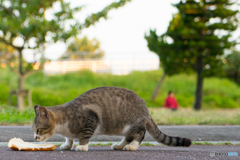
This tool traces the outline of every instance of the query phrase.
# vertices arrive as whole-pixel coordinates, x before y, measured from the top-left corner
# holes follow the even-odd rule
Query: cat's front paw
[[[125,146],[124,150],[129,151],[133,151],[137,150],[139,146],[139,142],[135,141],[134,141],[129,144]]]
[[[139,142],[135,140],[134,139],[131,143],[125,146],[124,150],[130,151],[134,151],[138,149],[139,145]]]
[[[72,146],[68,144],[65,144],[65,143],[61,145],[60,148],[62,150],[71,150],[72,148]]]
[[[88,151],[88,144],[84,145],[78,145],[75,150],[78,151]]]
[[[129,151],[134,151],[138,149],[138,147],[131,145],[126,145],[124,149],[124,150]]]
[[[117,144],[113,144],[111,147],[112,150],[122,150],[124,148],[122,146]]]

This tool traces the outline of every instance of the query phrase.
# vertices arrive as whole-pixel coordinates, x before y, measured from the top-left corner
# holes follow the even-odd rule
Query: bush
[[[141,72],[133,72],[128,75],[120,76],[108,74],[96,74],[86,70],[73,73],[70,73],[63,75],[45,76],[41,71],[27,78],[25,82],[25,88],[32,90],[32,94],[33,104],[37,104],[45,106],[52,106],[68,102],[85,92],[93,88],[104,86],[114,86],[127,88],[136,92],[141,97],[144,99],[148,107],[159,107],[163,106],[166,97],[169,90],[174,91],[179,104],[182,108],[192,107],[194,100],[196,80],[196,75],[191,75],[181,74],[169,77],[167,76],[155,101],[150,100],[151,95],[155,88],[162,74],[162,70]],[[207,78],[204,80],[203,97],[203,108],[236,108],[240,107],[240,87],[234,83],[226,79],[212,78]],[[6,104],[8,99],[8,94],[10,86],[12,86],[12,80],[10,85],[9,81],[14,74],[6,74],[10,71],[4,70],[0,71],[4,76],[0,78],[0,102]]]
[[[0,124],[31,124],[35,116],[35,114],[32,108],[27,108],[26,110],[22,111],[15,109],[17,108],[11,107],[10,107],[3,105],[0,104]]]
[[[223,68],[225,72],[226,77],[234,81],[240,85],[240,51],[234,50],[233,53],[228,55],[225,60],[225,65],[224,63]]]

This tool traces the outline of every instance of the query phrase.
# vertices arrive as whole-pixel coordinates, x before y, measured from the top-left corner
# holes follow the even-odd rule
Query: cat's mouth
[[[40,141],[40,137],[36,136],[35,139],[39,141]]]
[[[46,139],[46,137],[44,137],[39,141],[44,142]]]

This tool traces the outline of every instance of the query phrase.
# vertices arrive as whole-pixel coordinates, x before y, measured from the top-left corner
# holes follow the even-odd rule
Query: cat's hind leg
[[[131,129],[129,135],[126,137],[129,142],[130,140],[130,144],[127,144],[124,148],[124,150],[130,151],[134,151],[138,149],[139,146],[144,138],[146,132],[146,128],[143,126],[138,126],[140,127],[135,127]]]
[[[126,137],[124,138],[123,139],[119,144],[113,144],[111,147],[111,149],[116,150],[122,150],[125,146],[131,142],[132,141],[128,142],[130,141],[127,141]]]
[[[64,138],[66,139],[65,143],[63,143],[60,147],[60,149],[65,150],[71,150],[73,146],[73,143],[74,139],[66,137]]]

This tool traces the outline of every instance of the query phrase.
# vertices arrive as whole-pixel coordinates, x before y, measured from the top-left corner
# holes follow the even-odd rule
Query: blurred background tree
[[[220,62],[225,50],[231,48],[237,44],[234,40],[230,41],[231,34],[238,28],[237,10],[232,10],[231,6],[236,4],[237,0],[233,1],[227,0],[187,0],[183,1],[181,0],[180,3],[174,5],[178,10],[178,14],[174,15],[173,19],[170,23],[166,33],[160,36],[157,36],[155,31],[151,29],[149,37],[156,37],[147,43],[155,43],[156,47],[151,49],[149,49],[159,54],[162,65],[169,64],[163,67],[166,73],[170,72],[175,73],[174,69],[182,71],[187,68],[197,73],[197,80],[195,97],[195,101],[193,107],[196,110],[200,110],[202,102],[202,93],[204,77],[213,75],[221,69]],[[148,44],[148,46],[153,46],[154,44]],[[171,68],[167,69],[170,65]]]
[[[149,35],[145,35],[145,39],[147,40],[149,50],[154,52],[155,53],[159,56],[160,64],[160,65],[164,72],[157,85],[153,93],[152,94],[151,99],[154,100],[157,96],[164,80],[167,75],[170,76],[183,72],[187,73],[191,71],[186,63],[183,63],[184,59],[182,58],[176,58],[175,55],[177,53],[173,52],[169,52],[169,46],[165,45],[166,42],[172,43],[172,39],[168,36],[165,34],[162,35],[157,37],[156,30],[150,30],[150,31]],[[173,24],[174,23],[179,23],[175,21],[178,21],[179,14],[178,13],[176,17],[173,17],[173,19],[170,23],[169,26]]]
[[[223,67],[226,77],[234,81],[240,85],[240,52],[236,50],[235,50],[224,59],[223,60],[224,65]]]
[[[83,23],[80,23],[74,16],[74,14],[82,9],[82,6],[73,8],[70,7],[70,3],[65,2],[62,0],[52,0],[30,1],[2,0],[1,0],[0,7],[0,17],[1,21],[0,26],[0,42],[12,47],[18,52],[18,59],[17,68],[8,65],[10,69],[16,73],[18,77],[18,90],[16,91],[18,102],[18,108],[23,110],[24,106],[24,79],[35,71],[34,69],[29,70],[29,65],[26,67],[24,67],[23,52],[24,49],[31,49],[33,50],[38,49],[44,51],[45,45],[59,41],[63,41],[66,42],[66,40],[73,36],[76,36],[82,29],[86,28],[95,23],[99,21],[102,17],[106,19],[109,11],[112,9],[120,7],[125,5],[125,3],[131,0],[119,0],[118,2],[114,2],[107,6],[100,12],[94,13],[87,17]],[[51,19],[47,18],[46,12],[50,10],[53,14]],[[55,4],[59,5],[60,7],[58,11],[52,9]],[[5,63],[9,63],[6,60]]]
[[[76,37],[72,40],[68,46],[67,52],[59,59],[92,59],[101,58],[104,56],[104,52],[100,49],[100,42],[96,39],[89,40],[87,36],[86,36],[82,38],[76,38]]]
[[[16,60],[17,52],[13,47],[4,43],[1,43],[0,41],[0,64],[2,61],[6,61],[11,62],[15,60]]]

